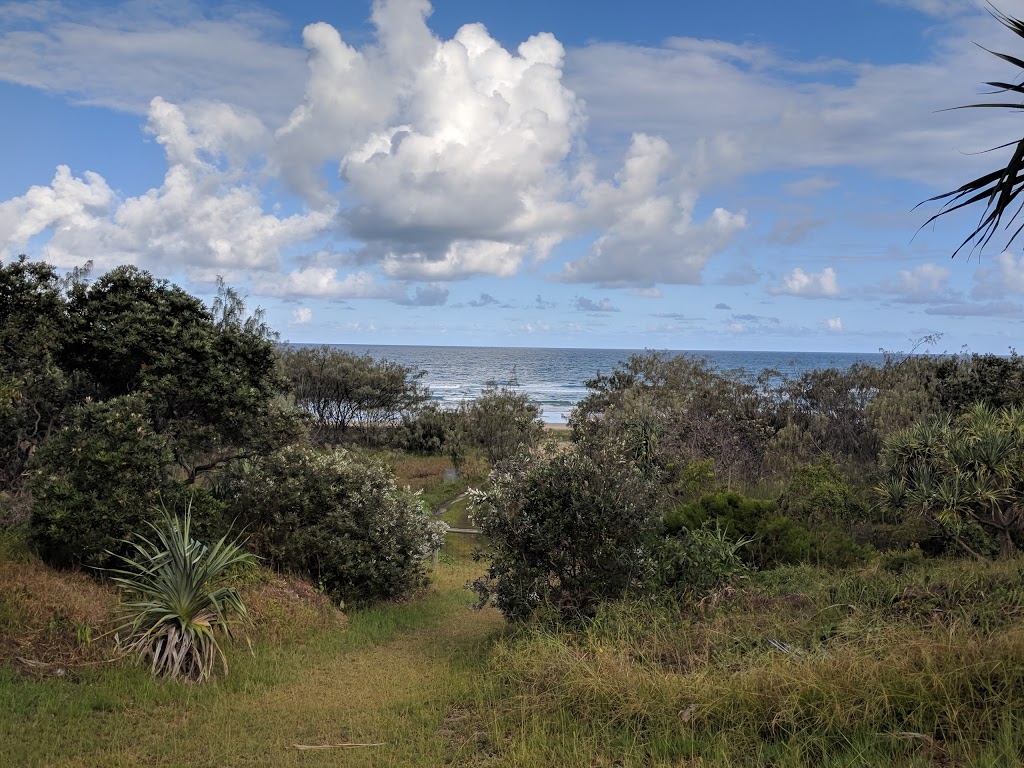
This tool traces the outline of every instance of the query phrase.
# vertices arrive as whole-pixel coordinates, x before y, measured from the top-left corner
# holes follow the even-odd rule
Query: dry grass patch
[[[298,577],[291,575],[276,574],[261,568],[259,572],[265,579],[257,583],[244,583],[238,586],[253,623],[252,633],[256,637],[275,642],[298,640],[314,630],[323,629],[343,630],[346,623],[345,617],[325,594],[318,592],[312,585]]]
[[[80,572],[58,572],[37,560],[15,561],[0,561],[0,664],[17,663],[27,670],[45,671],[51,668],[63,668],[108,657],[114,652],[113,638],[107,632],[112,627],[118,602],[116,590],[98,583],[87,574]]]

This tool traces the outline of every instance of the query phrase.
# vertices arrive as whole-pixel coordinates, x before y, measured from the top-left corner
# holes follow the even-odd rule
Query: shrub
[[[487,575],[473,584],[482,602],[492,601],[510,621],[524,621],[539,609],[550,609],[557,618],[570,619],[592,615],[602,601],[649,588],[654,580],[654,550],[658,542],[660,516],[654,502],[655,488],[633,464],[609,453],[589,455],[575,449],[549,456],[523,456],[491,474],[491,489],[475,493],[473,518],[493,546]]]
[[[786,516],[778,516],[761,522],[755,530],[749,556],[752,563],[763,569],[785,564],[793,564],[810,559],[815,543],[810,531]]]
[[[247,529],[256,552],[276,566],[305,576],[337,599],[357,603],[405,597],[426,582],[425,560],[440,544],[446,525],[431,518],[416,494],[398,489],[392,472],[379,462],[341,450],[326,451],[294,446],[230,470],[223,486],[230,513]]]
[[[124,554],[129,551],[123,541],[145,528],[145,522],[153,518],[152,506],[165,482],[162,470],[171,460],[165,440],[155,433],[145,416],[143,398],[135,395],[80,406],[69,415],[66,426],[42,445],[33,457],[31,488],[34,499],[30,524],[31,540],[47,563],[64,567],[80,565],[101,566],[108,564],[111,552]]]
[[[719,526],[726,534],[735,539],[754,536],[763,522],[777,516],[777,506],[774,501],[747,497],[732,491],[724,491],[704,495],[695,503],[678,506],[665,516],[664,523],[667,532],[674,533],[683,529],[692,530],[711,524]]]
[[[1024,483],[1019,470],[1024,460],[1024,408],[1017,406],[996,410],[982,402],[954,420],[947,416],[920,422],[911,428],[892,435],[885,443],[881,458],[882,480],[876,489],[884,508],[903,516],[919,516],[938,529],[964,552],[979,557],[988,556],[992,539],[997,540],[1001,557],[1009,557],[1016,551],[1017,540],[1024,535]]]
[[[858,545],[848,534],[830,525],[820,525],[810,528],[786,515],[780,515],[775,501],[750,498],[730,491],[705,494],[698,502],[678,506],[664,517],[664,530],[670,535],[716,527],[731,541],[746,540],[746,545],[739,550],[745,562],[760,569],[807,561],[835,567],[846,567],[862,561],[870,555],[872,548]]]
[[[529,400],[529,396],[508,387],[501,387],[492,384],[483,389],[476,400],[461,405],[460,413],[453,426],[456,433],[448,439],[454,444],[471,445],[481,449],[492,466],[513,456],[522,451],[536,448],[543,434],[543,425],[540,408]]]
[[[403,422],[406,433],[406,439],[405,446],[408,451],[420,454],[438,454],[445,450],[448,439],[458,417],[457,412],[443,410],[434,404],[428,404],[417,411],[404,417]]]
[[[734,540],[727,537],[721,528],[704,526],[678,535],[664,536],[656,552],[661,585],[672,594],[679,594],[691,598],[700,597],[722,586],[746,570],[741,551],[750,541],[745,539]]]
[[[148,662],[154,675],[199,682],[209,679],[216,661],[220,659],[225,675],[229,667],[217,640],[218,630],[230,635],[230,623],[234,618],[247,619],[246,608],[237,590],[223,584],[233,567],[256,562],[254,556],[243,551],[237,540],[229,542],[223,537],[210,547],[192,538],[190,509],[180,518],[164,510],[159,525],[149,524],[157,538],[155,542],[141,536],[131,543],[135,555],[121,557],[124,567],[109,570],[115,575],[113,579],[128,596],[123,608],[125,620],[119,629],[128,631],[124,644],[129,652]]]
[[[804,525],[832,524],[853,522],[866,516],[866,505],[849,485],[831,459],[827,458],[822,463],[802,465],[793,474],[779,500],[779,508],[782,513]]]

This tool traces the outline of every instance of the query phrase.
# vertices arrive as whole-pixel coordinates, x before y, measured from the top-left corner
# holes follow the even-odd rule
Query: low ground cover
[[[605,605],[592,620],[569,628],[537,623],[511,629],[494,609],[473,612],[464,585],[482,570],[472,559],[449,554],[433,573],[433,585],[412,600],[357,611],[340,620],[310,587],[259,570],[243,577],[253,615],[268,629],[254,638],[252,655],[243,643],[228,648],[232,674],[201,687],[154,681],[140,668],[85,655],[60,676],[52,668],[29,671],[7,657],[0,676],[0,764],[69,766],[166,765],[446,765],[489,766],[611,765],[788,765],[1008,766],[1024,764],[1024,561],[929,560],[914,551],[880,556],[865,566],[839,571],[803,565],[755,573],[696,602],[622,602]],[[8,537],[2,550],[6,572],[45,568]],[[342,744],[376,744],[300,751],[294,745],[324,747]],[[11,622],[10,589],[0,601]]]

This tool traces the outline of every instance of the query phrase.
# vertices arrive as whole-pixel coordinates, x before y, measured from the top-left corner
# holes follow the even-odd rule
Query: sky
[[[25,254],[68,270],[91,261],[94,276],[120,264],[134,264],[209,300],[221,275],[290,342],[664,349],[854,351],[907,350],[920,338],[941,333],[932,350],[1008,353],[1024,329],[1024,239],[950,257],[976,224],[980,209],[949,216],[922,228],[939,205],[916,205],[999,166],[1009,150],[985,151],[1024,136],[1015,110],[950,109],[977,101],[988,80],[1019,80],[1022,74],[984,49],[1024,56],[1024,41],[1007,32],[977,0],[722,0],[718,2],[566,0],[377,0],[213,3],[152,0],[101,2],[34,0],[0,5],[0,262]],[[996,0],[1000,11],[1024,17],[1024,0]]]

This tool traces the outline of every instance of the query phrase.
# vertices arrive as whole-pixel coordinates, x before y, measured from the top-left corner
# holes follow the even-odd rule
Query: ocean
[[[587,394],[585,383],[599,372],[608,373],[619,363],[642,350],[422,346],[337,344],[332,346],[360,355],[367,354],[376,359],[386,359],[427,373],[422,381],[430,389],[433,399],[443,407],[455,406],[463,400],[473,399],[487,383],[510,384],[517,390],[525,393],[542,408],[544,421],[551,424],[565,423],[575,404]],[[702,357],[718,370],[742,370],[753,376],[767,368],[774,368],[787,375],[799,375],[809,370],[832,367],[844,369],[856,363],[883,364],[883,355],[875,353],[699,351],[672,351],[668,354]]]

